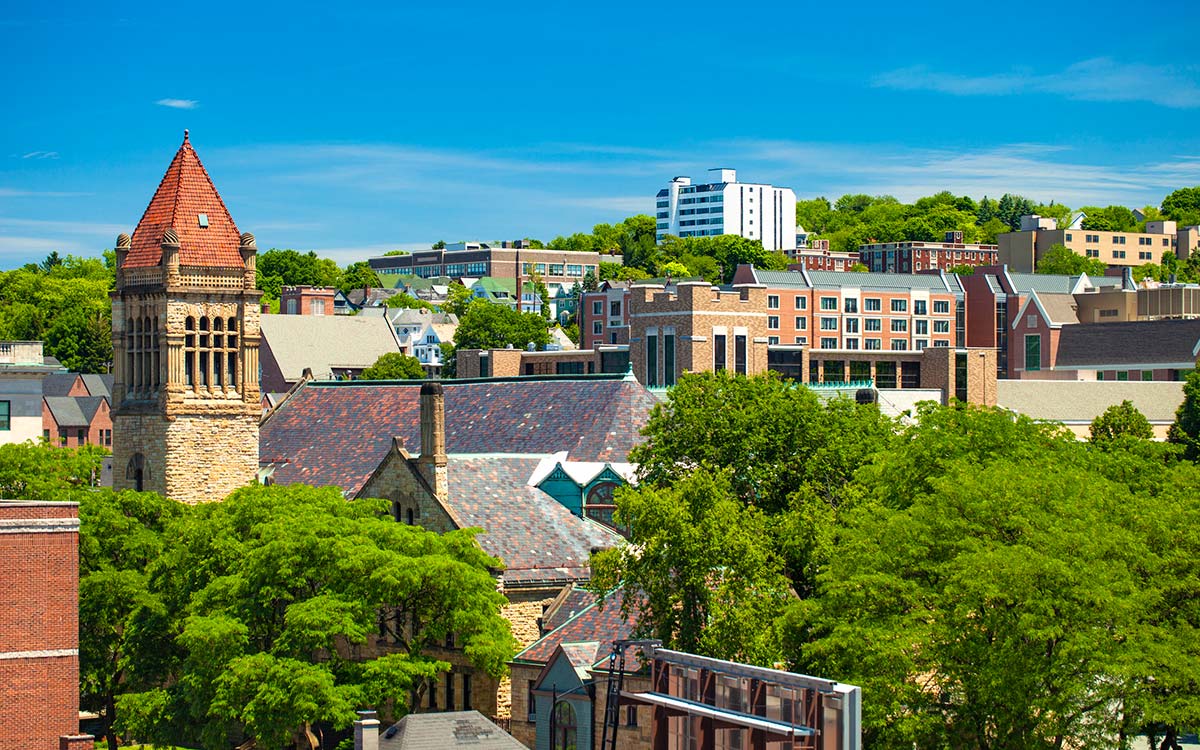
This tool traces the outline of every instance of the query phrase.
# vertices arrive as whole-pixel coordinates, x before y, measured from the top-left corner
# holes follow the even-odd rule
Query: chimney
[[[374,711],[365,710],[358,712],[360,719],[354,722],[354,750],[378,750],[379,744],[379,722]]]
[[[445,430],[444,397],[442,384],[428,381],[421,386],[420,398],[421,452],[418,462],[422,474],[439,500],[446,501],[448,497],[447,464]]]

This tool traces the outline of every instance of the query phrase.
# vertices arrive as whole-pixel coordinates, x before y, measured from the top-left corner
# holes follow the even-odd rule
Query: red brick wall
[[[66,529],[34,533],[0,525],[0,566],[6,583],[0,588],[0,735],[8,747],[36,750],[53,750],[60,746],[60,736],[78,734],[79,678],[78,669],[78,533],[73,524]],[[25,520],[78,519],[77,506],[68,503],[46,504],[0,503],[0,522]],[[66,651],[61,655],[31,655],[16,657],[20,652]],[[87,745],[74,742],[73,749]]]

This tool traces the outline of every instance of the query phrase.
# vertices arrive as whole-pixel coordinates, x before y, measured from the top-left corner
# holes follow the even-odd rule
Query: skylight
[[[207,214],[202,213],[198,215],[198,223],[201,228],[206,228],[209,226],[209,222]]]

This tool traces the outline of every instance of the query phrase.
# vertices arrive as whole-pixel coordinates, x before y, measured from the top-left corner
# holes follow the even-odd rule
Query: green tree
[[[687,278],[690,274],[689,268],[685,264],[675,261],[670,261],[659,266],[658,273],[660,277],[671,277],[675,279]]]
[[[590,270],[586,272],[582,282],[581,289],[582,292],[593,292],[598,290],[599,285],[599,281],[596,273]]]
[[[13,500],[49,501],[78,500],[91,492],[91,488],[99,486],[103,460],[110,453],[105,448],[89,445],[73,448],[55,447],[43,442],[12,443],[0,445],[0,497]]]
[[[1139,635],[1139,617],[1156,598],[1139,585],[1139,537],[1122,524],[1134,502],[1127,491],[1080,466],[1046,461],[999,462],[981,468],[962,461],[903,509],[863,506],[849,517],[838,552],[820,578],[820,596],[792,605],[784,624],[798,668],[860,684],[874,699],[864,702],[864,738],[869,746],[882,748],[945,747],[965,748],[1110,747],[1120,727],[1112,710],[1125,693],[1127,665],[1140,661],[1147,646]]]
[[[459,282],[452,281],[448,288],[448,292],[446,301],[442,303],[441,307],[444,312],[450,313],[455,315],[461,319],[465,314],[468,307],[474,299],[474,295],[472,291]]]
[[[1165,197],[1161,204],[1162,212],[1169,218],[1185,224],[1200,224],[1200,186],[1194,187],[1185,187],[1174,191]]]
[[[864,264],[860,262],[856,262],[849,267],[846,271],[857,273],[866,273],[870,271],[869,267]]]
[[[396,352],[381,355],[372,366],[363,370],[359,376],[358,380],[390,380],[423,379],[427,376],[418,358]]]
[[[1089,433],[1091,443],[1101,444],[1125,437],[1148,440],[1153,439],[1153,430],[1148,420],[1129,400],[1125,400],[1120,404],[1109,407],[1092,421]]]
[[[118,726],[148,741],[225,748],[232,737],[249,736],[263,749],[288,747],[318,722],[344,729],[354,718],[354,708],[369,706],[398,717],[407,710],[409,698],[450,666],[427,655],[431,646],[443,643],[451,633],[475,668],[499,677],[515,645],[499,610],[504,601],[489,570],[500,564],[480,551],[470,531],[438,534],[395,522],[387,513],[387,502],[371,500],[346,501],[335,488],[250,486],[237,491],[223,502],[198,506],[167,527],[168,549],[148,569],[152,590],[165,604],[173,648],[157,687],[117,698]],[[375,657],[357,657],[363,644],[385,640],[388,653]]]
[[[543,349],[550,340],[547,321],[537,314],[517,311],[505,305],[491,303],[485,300],[474,300],[468,307],[466,311],[460,318],[460,322],[454,336],[455,349],[487,349],[512,347],[522,349],[531,344]]]
[[[781,655],[779,640],[771,622],[790,596],[788,582],[782,573],[782,563],[769,544],[768,521],[761,511],[740,502],[733,492],[726,472],[714,472],[702,467],[687,474],[671,487],[627,489],[617,494],[617,521],[629,526],[632,545],[601,552],[593,558],[593,582],[600,593],[622,586],[622,611],[636,616],[641,634],[658,638],[673,648],[725,659],[770,666]]]
[[[302,253],[289,249],[280,250],[273,248],[258,255],[256,263],[256,274],[259,281],[258,288],[268,291],[263,284],[273,277],[278,277],[282,286],[305,285],[339,288],[342,272],[333,260],[319,257],[312,251]]]
[[[367,262],[358,262],[350,264],[342,271],[338,287],[344,294],[354,289],[375,288],[384,286],[379,277]]]
[[[1097,258],[1088,258],[1078,254],[1061,244],[1056,244],[1051,246],[1037,263],[1035,272],[1042,274],[1075,275],[1084,274],[1102,276],[1107,266]]]
[[[978,237],[980,242],[986,244],[996,244],[998,241],[998,235],[1013,231],[1008,225],[998,218],[993,217],[980,225],[980,229]]]
[[[975,266],[964,264],[952,266],[946,270],[946,274],[951,274],[967,276],[974,274]]]
[[[1194,369],[1188,374],[1184,387],[1184,399],[1176,411],[1176,418],[1169,431],[1168,439],[1181,447],[1187,460],[1195,462],[1200,461],[1200,369]]]
[[[395,250],[386,251],[386,252],[382,254],[386,257],[399,256],[403,256],[411,254],[404,250],[397,249]]]
[[[111,371],[113,357],[111,316],[99,306],[69,310],[58,316],[53,325],[45,334],[45,346],[70,372],[87,373],[107,373]]]
[[[446,248],[446,242],[443,240],[439,240],[434,242],[430,249],[437,250],[441,250]]]

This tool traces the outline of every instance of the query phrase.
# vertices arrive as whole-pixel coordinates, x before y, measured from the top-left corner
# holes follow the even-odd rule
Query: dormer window
[[[207,228],[209,226],[209,222],[207,214],[203,213],[198,215],[198,223],[199,227],[203,228]]]

